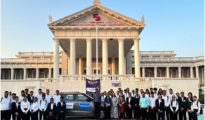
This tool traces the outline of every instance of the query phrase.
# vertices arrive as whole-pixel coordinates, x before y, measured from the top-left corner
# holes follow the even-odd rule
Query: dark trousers
[[[126,115],[128,116],[125,116],[129,119],[133,118],[132,117],[132,109],[128,108],[126,110]]]
[[[186,119],[186,110],[183,111],[179,110],[179,120],[187,120]],[[183,119],[183,118],[184,118],[185,119]]]
[[[105,107],[105,119],[110,119],[111,117],[110,118],[111,107]]]
[[[65,113],[60,113],[59,111],[58,116],[58,120],[65,120]]]
[[[48,113],[46,114],[48,114],[47,118],[49,119],[47,120],[55,120],[55,113],[53,112],[52,114]]]
[[[189,120],[192,120],[193,118],[193,113],[188,112]]]
[[[170,117],[171,111],[169,106],[165,108],[166,116],[167,120],[170,120]]]
[[[176,113],[172,112],[171,112],[170,116],[171,114],[171,120],[177,120],[177,111]]]
[[[34,112],[29,114],[31,114],[31,120],[38,120],[38,111]]]
[[[11,118],[11,110],[3,110],[5,111],[1,111],[1,120],[10,120]]]
[[[149,114],[149,118],[152,120],[156,120],[156,109],[151,109],[150,107]]]
[[[17,117],[14,112],[12,115],[12,120],[21,120],[21,116],[20,112],[18,112],[18,116]]]
[[[141,108],[141,112],[142,120],[145,120],[147,117],[147,108]]]
[[[47,114],[46,111],[42,112],[41,110],[40,113],[40,120],[42,120],[42,116],[43,118],[43,120],[46,120],[47,116],[45,115]]]
[[[197,115],[198,109],[194,109],[193,116],[193,120],[197,120]]]
[[[136,119],[140,119],[140,108],[138,106],[134,108],[134,118]]]
[[[99,102],[94,102],[95,114],[96,119],[100,119],[100,111],[101,113],[100,109],[101,103]]]
[[[120,113],[119,116],[120,119],[126,118],[123,116],[125,116],[124,113]]]
[[[22,120],[30,120],[30,115],[28,111],[27,114],[22,113],[21,116]]]
[[[162,112],[158,112],[158,120],[165,120],[165,112],[164,111]]]

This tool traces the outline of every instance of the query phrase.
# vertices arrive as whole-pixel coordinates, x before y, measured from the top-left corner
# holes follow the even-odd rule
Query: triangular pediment
[[[131,26],[144,27],[144,20],[141,20],[141,22],[138,21],[123,15],[109,9],[102,6],[97,5],[93,5],[93,6],[87,8],[75,13],[58,20],[51,23],[47,26],[93,26],[97,24],[101,26]]]

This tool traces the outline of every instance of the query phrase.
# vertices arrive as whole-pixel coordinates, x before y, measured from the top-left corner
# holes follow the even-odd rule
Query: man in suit
[[[54,99],[52,98],[51,97],[50,102],[47,107],[47,114],[48,118],[47,116],[48,120],[55,120],[55,116],[57,111],[57,107],[55,103],[54,104]]]
[[[156,112],[155,103],[156,99],[154,95],[154,92],[151,92],[151,97],[149,99],[150,105],[149,103],[150,109],[149,108],[150,112],[149,110],[149,116],[151,120],[156,120]]]
[[[132,112],[134,101],[131,95],[131,93],[128,93],[128,97],[126,99],[126,108],[127,118],[130,119],[132,118]]]
[[[33,91],[30,91],[30,95],[29,100],[30,98],[29,102],[32,103],[33,103],[34,97],[33,93],[34,95]]]
[[[163,120],[165,119],[165,113],[164,108],[165,104],[164,101],[161,96],[161,93],[158,93],[158,98],[155,103],[157,112],[158,114],[158,120],[162,119]]]
[[[65,119],[66,105],[65,100],[64,102],[64,97],[62,96],[61,95],[60,102],[59,101],[57,106],[58,110],[58,120],[64,120]]]
[[[139,104],[140,96],[138,92],[138,88],[137,87],[135,92],[134,99],[134,108],[133,106],[134,112],[134,118],[136,119],[140,119],[140,109]]]
[[[12,120],[21,120],[21,111],[20,104],[18,96],[16,96],[15,102],[13,102],[11,106]]]
[[[30,97],[29,90],[27,89],[25,89],[25,95],[28,99],[29,103],[30,101]]]
[[[181,92],[181,97],[178,98],[179,108],[179,120],[184,120],[182,119],[186,120],[186,113],[188,105],[188,99],[184,96],[184,92]]]

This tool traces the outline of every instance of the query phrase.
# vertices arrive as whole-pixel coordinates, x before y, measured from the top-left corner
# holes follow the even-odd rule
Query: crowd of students
[[[198,101],[196,96],[192,96],[192,92],[189,92],[186,98],[184,92],[178,93],[175,94],[172,89],[169,89],[168,94],[166,90],[159,89],[155,88],[146,89],[145,91],[142,89],[139,90],[138,88],[135,89],[130,92],[129,88],[128,88],[123,91],[120,87],[116,93],[111,89],[111,90],[107,92],[99,93],[99,91],[97,88],[94,94],[92,94],[94,101],[96,119],[100,119],[101,113],[102,108],[104,112],[104,119],[121,119],[150,120],[166,120],[179,120],[197,120],[198,116],[202,111],[200,102]],[[188,113],[188,119],[186,115],[186,114]]]
[[[11,120],[12,117],[12,120],[43,120],[56,120],[54,119],[58,118],[58,120],[64,120],[65,118],[66,104],[64,101],[64,97],[59,94],[59,90],[56,90],[56,94],[54,96],[50,95],[49,90],[48,88],[46,91],[46,93],[43,93],[41,88],[38,90],[38,94],[34,96],[34,92],[32,91],[31,90],[29,95],[29,89],[26,89],[21,91],[21,95],[20,96],[16,96],[16,95],[17,94],[6,91],[5,90],[4,95],[1,99],[1,120]]]

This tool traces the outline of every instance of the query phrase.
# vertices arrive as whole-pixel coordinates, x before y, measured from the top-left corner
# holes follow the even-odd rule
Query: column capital
[[[138,37],[134,38],[133,37],[133,41],[138,40],[139,42],[140,38]]]

